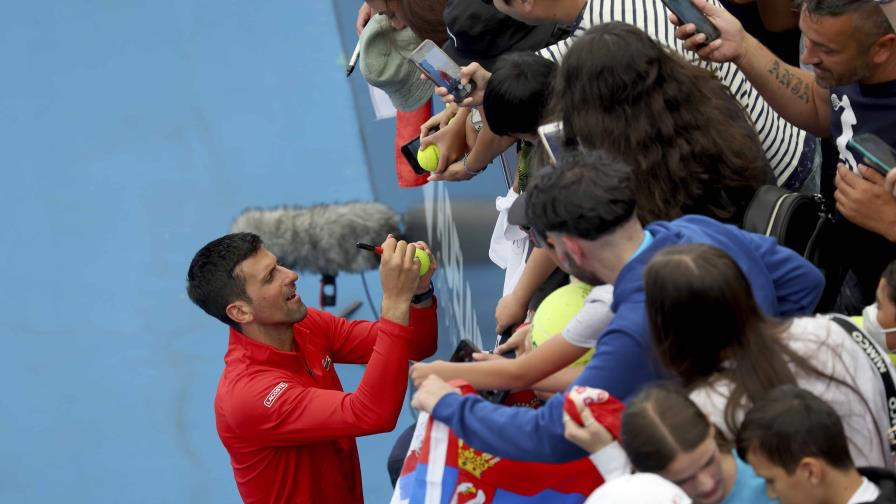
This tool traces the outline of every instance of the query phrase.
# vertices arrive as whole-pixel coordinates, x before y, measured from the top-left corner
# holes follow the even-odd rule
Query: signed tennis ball
[[[440,153],[438,146],[434,144],[432,144],[423,149],[419,150],[418,149],[417,158],[420,167],[427,171],[432,172],[436,170],[438,166],[438,161]]]
[[[537,308],[532,321],[532,346],[536,347],[555,335],[559,335],[566,326],[585,304],[585,299],[591,291],[592,286],[579,282],[575,282],[557,289],[545,298]],[[595,350],[591,349],[569,366],[583,366],[589,362]]]
[[[419,276],[421,277],[425,275],[429,271],[430,267],[430,261],[429,256],[425,250],[417,248],[415,252],[416,257],[420,263],[420,267]]]

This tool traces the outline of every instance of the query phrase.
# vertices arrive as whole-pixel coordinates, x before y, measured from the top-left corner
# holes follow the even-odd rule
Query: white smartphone
[[[446,88],[454,97],[457,102],[461,101],[472,93],[475,88],[475,83],[471,81],[464,85],[460,84],[460,67],[443,51],[433,42],[427,39],[422,42],[410,55],[411,61],[431,80],[439,86]]]
[[[540,126],[537,131],[542,144],[552,165],[557,165],[557,156],[559,156],[564,144],[564,134],[562,121],[557,121]]]

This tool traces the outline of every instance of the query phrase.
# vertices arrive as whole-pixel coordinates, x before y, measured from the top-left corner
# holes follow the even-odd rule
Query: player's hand
[[[739,61],[743,56],[745,52],[746,39],[745,32],[740,22],[723,8],[703,0],[690,0],[709,20],[720,32],[720,37],[706,45],[706,34],[696,32],[696,24],[690,23],[682,25],[681,21],[674,14],[670,14],[669,19],[672,24],[676,25],[675,36],[682,41],[685,48],[696,52],[702,59],[715,62]]]
[[[394,302],[400,305],[406,305],[410,303],[410,299],[416,291],[420,280],[419,271],[419,263],[415,256],[415,246],[402,241],[398,241],[390,234],[381,246],[383,251],[380,264],[380,274],[383,293],[384,306],[388,302]]]
[[[415,294],[421,294],[429,290],[431,280],[438,266],[434,256],[429,247],[425,242],[419,241],[413,244],[416,249],[423,250],[428,255],[430,264],[429,270],[421,277],[420,277]],[[419,263],[419,259],[415,258],[415,260]]]

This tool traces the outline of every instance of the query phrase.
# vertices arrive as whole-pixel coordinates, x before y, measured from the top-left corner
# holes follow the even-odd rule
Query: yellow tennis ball
[[[438,146],[434,144],[432,144],[423,149],[419,150],[418,149],[417,158],[420,167],[427,171],[432,172],[438,168],[438,161],[440,153]]]
[[[415,252],[416,257],[420,263],[419,276],[421,277],[425,275],[429,271],[430,267],[430,261],[429,256],[424,249],[417,248]]]
[[[537,308],[532,321],[532,346],[536,347],[555,335],[559,335],[566,326],[582,308],[585,303],[585,299],[593,288],[589,285],[579,282],[575,282],[557,289],[545,298]],[[594,352],[592,348],[569,366],[582,366],[588,363]]]

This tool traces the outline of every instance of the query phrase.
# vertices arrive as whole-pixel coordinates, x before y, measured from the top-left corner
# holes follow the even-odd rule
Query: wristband
[[[424,292],[419,294],[415,294],[411,299],[411,304],[419,304],[424,302],[432,298],[434,294],[434,287],[432,281],[430,282],[428,290]]]

